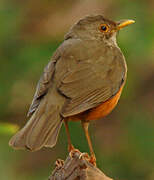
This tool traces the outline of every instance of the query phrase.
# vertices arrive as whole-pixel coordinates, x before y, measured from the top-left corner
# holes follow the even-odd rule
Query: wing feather
[[[111,77],[110,76],[107,71],[105,71],[97,73],[95,70],[95,65],[96,64],[92,65],[89,63],[80,63],[74,71],[69,73],[62,79],[60,84],[58,88],[61,93],[65,95],[68,99],[63,108],[61,114],[65,117],[72,116],[82,112],[91,108],[95,107],[101,103],[104,102],[113,96],[119,89],[121,85],[122,75],[122,71],[119,73],[118,71],[117,78],[118,80],[114,83],[112,83],[112,79],[113,73]]]
[[[39,105],[41,100],[43,97],[48,91],[49,87],[50,87],[52,78],[54,73],[55,61],[53,60],[48,63],[48,64],[44,69],[43,75],[41,77],[37,85],[33,100],[28,112],[27,116],[29,116],[33,114],[36,110],[38,106]]]

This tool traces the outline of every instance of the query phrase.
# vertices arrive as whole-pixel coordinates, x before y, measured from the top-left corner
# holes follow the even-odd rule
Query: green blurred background
[[[13,132],[16,128],[9,124],[16,124],[22,127],[27,120],[26,115],[34,93],[37,82],[42,72],[44,67],[48,62],[54,51],[63,40],[64,35],[72,24],[85,15],[94,13],[103,14],[107,17],[115,20],[126,19],[130,18],[136,20],[135,24],[124,29],[118,34],[118,43],[126,58],[128,66],[128,76],[126,85],[119,103],[113,112],[107,117],[102,120],[91,123],[90,130],[96,154],[98,167],[103,170],[106,174],[118,180],[154,180],[154,1],[152,0],[86,0],[37,0],[1,0],[0,3],[0,99],[0,180],[40,180],[47,179],[52,170],[54,163],[57,158],[65,159],[67,155],[67,141],[64,126],[61,131],[57,146],[52,149],[44,149],[38,152],[16,151],[8,146],[8,142]],[[72,140],[75,146],[82,151],[88,151],[88,147],[80,123],[70,123]]]

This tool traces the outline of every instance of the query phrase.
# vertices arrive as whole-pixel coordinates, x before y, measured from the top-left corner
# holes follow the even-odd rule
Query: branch
[[[58,159],[56,162],[56,167],[49,178],[49,180],[113,180],[105,175],[103,172],[93,165],[88,161],[89,157],[86,153],[82,153],[78,151],[76,151],[74,152],[69,154],[69,155],[65,161]]]

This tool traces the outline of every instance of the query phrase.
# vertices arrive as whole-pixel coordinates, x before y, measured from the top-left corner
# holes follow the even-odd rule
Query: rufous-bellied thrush
[[[64,41],[56,50],[47,66],[46,66],[37,86],[35,95],[27,115],[32,117],[23,128],[13,136],[9,143],[13,147],[27,149],[33,151],[39,150],[43,147],[53,147],[56,143],[57,139],[62,123],[65,124],[68,140],[69,151],[72,151],[74,148],[71,142],[68,126],[68,121],[81,121],[88,143],[90,149],[91,157],[90,161],[95,164],[96,160],[88,132],[88,127],[91,120],[99,119],[109,114],[116,105],[119,99],[126,80],[127,68],[124,56],[121,51],[116,42],[116,35],[119,30],[128,25],[135,22],[132,20],[124,20],[117,22],[112,21],[105,18],[101,15],[96,15],[92,16],[88,16],[78,21],[69,31],[65,36]]]

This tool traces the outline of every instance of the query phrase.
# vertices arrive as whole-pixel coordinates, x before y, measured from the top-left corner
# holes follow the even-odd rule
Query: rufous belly
[[[108,100],[104,102],[98,106],[89,110],[86,111],[74,116],[69,117],[68,119],[72,121],[87,120],[87,121],[96,120],[102,118],[106,116],[114,109],[117,104],[121,94],[123,88],[123,84],[121,87],[115,96],[114,96]]]

